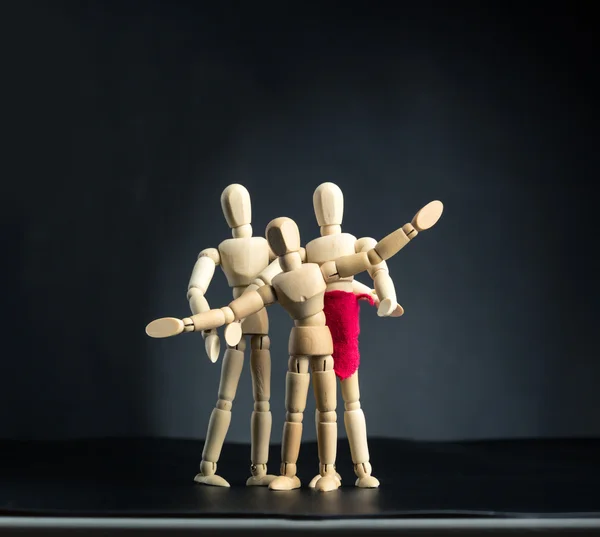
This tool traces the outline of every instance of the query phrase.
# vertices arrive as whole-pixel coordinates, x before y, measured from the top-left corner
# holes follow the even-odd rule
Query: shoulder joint
[[[198,256],[198,259],[205,257],[212,259],[216,266],[220,264],[220,256],[219,251],[215,248],[207,248],[209,249],[202,250]]]
[[[373,238],[369,237],[365,237],[357,240],[355,244],[355,252],[358,253],[367,251],[375,247],[377,241]]]

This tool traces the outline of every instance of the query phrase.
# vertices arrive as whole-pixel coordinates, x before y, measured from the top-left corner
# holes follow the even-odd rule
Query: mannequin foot
[[[269,490],[282,491],[287,491],[296,489],[301,487],[301,483],[297,476],[290,477],[286,476],[277,476],[269,485]]]
[[[267,486],[278,476],[267,474],[267,465],[263,463],[264,464],[252,464],[250,468],[251,473],[251,477],[246,481],[246,486]]]
[[[268,474],[264,475],[256,476],[251,476],[246,482],[246,486],[268,486],[278,477],[275,475]]]
[[[322,476],[318,473],[310,482],[308,486],[308,487],[312,489],[315,488],[316,483]],[[339,486],[341,486],[341,478],[340,474],[336,472],[335,476],[339,482]]]
[[[326,492],[336,490],[341,487],[341,481],[334,475],[329,474],[324,476],[320,476],[315,485],[315,490],[322,492]]]
[[[194,480],[196,483],[201,484],[220,487],[230,487],[230,484],[223,478],[215,474],[206,476],[201,473],[199,473],[195,476]]]
[[[377,488],[380,484],[378,479],[371,475],[372,473],[372,467],[369,461],[368,462],[355,464],[354,468],[357,479],[355,482],[355,486],[361,488]]]
[[[369,475],[369,476],[358,477],[355,483],[355,486],[361,488],[379,488],[380,484],[379,480],[373,476]]]

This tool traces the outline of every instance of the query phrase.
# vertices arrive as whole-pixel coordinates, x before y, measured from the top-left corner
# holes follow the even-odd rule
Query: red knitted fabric
[[[360,333],[359,318],[359,300],[364,299],[368,300],[370,304],[374,305],[373,297],[367,294],[356,295],[347,291],[336,290],[325,292],[324,310],[326,317],[326,323],[330,330],[333,341],[333,347],[334,371],[341,380],[348,378],[359,368],[360,359],[358,338]]]

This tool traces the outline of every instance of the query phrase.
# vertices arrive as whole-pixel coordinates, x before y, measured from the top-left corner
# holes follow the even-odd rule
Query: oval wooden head
[[[231,184],[223,190],[221,197],[221,202],[222,210],[228,224],[232,228],[236,228],[242,226],[251,224],[252,215],[250,195],[248,191],[243,185],[237,184]]]
[[[265,235],[270,247],[274,254],[281,257],[289,253],[298,252],[300,249],[300,236],[297,224],[291,219],[287,217],[280,217],[273,220],[267,225]]]
[[[341,190],[335,183],[327,182],[318,186],[313,195],[313,205],[317,222],[321,226],[341,225],[343,220],[344,206],[344,198]]]
[[[443,205],[441,201],[436,200],[429,203],[419,210],[413,219],[412,224],[417,231],[424,231],[434,226],[440,218],[443,212]]]
[[[162,318],[153,321],[146,326],[146,331],[147,335],[153,338],[164,338],[174,336],[182,333],[184,329],[184,325],[182,320],[174,318]]]

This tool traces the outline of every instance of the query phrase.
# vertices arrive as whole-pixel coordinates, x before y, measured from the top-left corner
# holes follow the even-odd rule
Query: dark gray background
[[[199,334],[159,341],[146,338],[143,327],[156,316],[187,316],[186,287],[197,253],[231,236],[218,204],[222,188],[235,181],[244,184],[252,194],[255,234],[262,234],[269,219],[286,214],[299,223],[304,243],[319,234],[312,207],[312,191],[323,181],[334,181],[345,191],[345,231],[378,238],[409,220],[424,202],[440,198],[447,208],[441,221],[389,262],[406,315],[400,319],[379,319],[374,309],[362,306],[362,399],[371,435],[435,439],[600,435],[600,364],[598,360],[593,182],[597,175],[596,42],[591,14],[564,7],[543,14],[511,3],[482,8],[462,2],[447,8],[434,4],[331,2],[311,7],[247,3],[129,2],[22,2],[6,8],[2,19],[10,31],[3,79],[9,90],[3,216],[4,347],[0,373],[0,438],[54,438],[133,435],[203,438],[217,393],[220,365],[207,361]],[[273,442],[280,440],[289,317],[277,306],[271,308],[273,371]],[[251,404],[250,372],[246,366],[239,389],[228,440],[248,441]],[[218,308],[231,300],[224,276],[219,270],[207,297]],[[314,439],[313,400],[309,400],[305,438]]]

